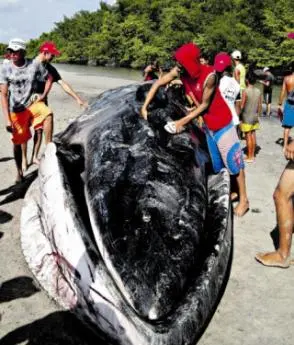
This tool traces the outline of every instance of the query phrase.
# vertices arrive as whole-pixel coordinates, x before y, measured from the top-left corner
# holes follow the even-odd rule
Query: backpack
[[[290,91],[287,97],[287,102],[292,105],[294,105],[294,90],[293,90],[291,91]]]

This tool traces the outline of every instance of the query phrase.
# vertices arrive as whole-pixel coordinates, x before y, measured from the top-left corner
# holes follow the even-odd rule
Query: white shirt
[[[235,126],[239,124],[240,123],[239,118],[237,114],[235,106],[235,102],[237,97],[240,92],[240,86],[238,82],[232,77],[227,76],[225,75],[220,79],[219,88],[221,94],[226,103],[230,109],[232,114],[232,119],[233,123]]]

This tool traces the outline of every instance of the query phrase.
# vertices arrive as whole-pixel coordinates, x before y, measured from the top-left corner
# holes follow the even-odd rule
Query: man
[[[200,56],[200,50],[194,43],[188,43],[179,48],[175,53],[174,57],[177,62],[177,66],[164,76],[153,84],[148,94],[141,110],[142,115],[146,120],[148,116],[148,106],[152,100],[160,86],[164,86],[176,78],[180,78],[185,88],[186,94],[193,96],[198,106],[181,119],[173,122],[169,122],[165,127],[167,131],[173,134],[178,133],[182,130],[184,126],[194,119],[202,115],[205,124],[207,140],[210,151],[210,155],[214,164],[214,154],[220,155],[224,164],[232,175],[237,175],[237,180],[240,196],[238,205],[235,207],[234,212],[236,216],[243,216],[249,208],[249,204],[246,191],[245,180],[244,165],[241,148],[236,129],[231,123],[232,119],[231,111],[223,99],[217,86],[217,79],[213,68],[210,66],[201,65],[199,60]]]
[[[283,81],[283,85],[280,93],[278,106],[279,106],[278,110],[281,115],[282,113],[282,125],[284,128],[284,152],[288,144],[291,129],[294,125],[294,63],[293,61],[290,68],[291,70],[291,74],[286,76]],[[284,107],[282,111],[283,102],[284,103]],[[285,99],[285,104],[284,102]]]
[[[242,93],[246,88],[246,83],[245,79],[246,75],[246,70],[244,66],[241,61],[242,57],[242,55],[240,51],[236,50],[232,52],[231,56],[233,60],[234,68],[233,76],[240,86],[240,98],[237,99],[237,103],[236,104],[237,108],[237,112],[240,113]]]
[[[143,72],[143,75],[144,81],[148,81],[157,79],[161,77],[162,71],[157,60],[154,61],[153,61],[147,66],[146,66]]]
[[[263,92],[264,102],[266,105],[266,116],[270,116],[271,111],[272,91],[272,86],[274,81],[274,77],[270,71],[271,70],[267,67],[266,66],[263,70],[264,76],[265,74],[265,79],[260,81],[263,85]]]
[[[256,260],[266,266],[285,268],[289,268],[291,259],[290,256],[292,237],[294,223],[293,218],[294,216],[292,199],[294,195],[294,140],[288,145],[287,145],[284,151],[285,156],[289,161],[281,176],[278,184],[274,193],[274,198],[276,210],[279,233],[279,245],[277,250],[273,252],[263,253],[259,253],[255,256]]]
[[[68,83],[63,80],[58,72],[55,67],[50,64],[54,57],[60,55],[60,53],[53,42],[47,41],[40,46],[39,50],[39,54],[37,59],[42,62],[44,66],[52,78],[45,88],[45,82],[41,80],[37,81],[34,86],[35,100],[39,99],[39,95],[45,94],[46,96],[44,100],[45,103],[48,104],[47,96],[54,82],[58,83],[66,93],[76,100],[79,106],[86,107],[87,103],[80,98],[71,87]],[[40,126],[36,132],[35,130],[34,139],[34,144],[32,152],[32,156],[30,164],[39,164],[38,154],[41,146],[43,129]]]
[[[240,93],[240,86],[238,82],[232,77],[232,61],[230,57],[227,53],[222,52],[217,54],[214,61],[214,67],[215,71],[219,73],[219,88],[222,96],[229,107],[231,111],[232,115],[233,124],[237,127],[240,123],[239,116],[236,109],[236,100]]]
[[[31,124],[36,130],[39,126],[43,126],[45,135],[46,144],[52,141],[52,111],[42,102],[32,102],[31,96],[32,96],[34,84],[37,80],[51,79],[41,62],[36,59],[30,60],[25,58],[26,48],[25,42],[21,39],[11,39],[7,48],[10,57],[10,61],[2,66],[0,78],[1,90],[1,100],[3,113],[7,125],[6,129],[13,136],[11,137],[14,147],[14,156],[17,169],[17,173],[16,182],[20,182],[23,177],[23,172],[27,166],[26,155],[27,141],[31,138],[30,127]],[[44,94],[40,96],[40,100],[46,96]]]

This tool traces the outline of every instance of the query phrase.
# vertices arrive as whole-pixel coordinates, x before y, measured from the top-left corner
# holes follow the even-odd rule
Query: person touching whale
[[[181,132],[185,125],[189,124],[193,119],[203,116],[205,132],[212,162],[214,170],[217,173],[224,166],[227,168],[231,175],[235,175],[239,191],[239,202],[234,210],[235,215],[241,217],[249,210],[249,202],[247,196],[245,179],[244,164],[240,143],[236,130],[232,122],[232,115],[228,106],[222,97],[218,87],[218,81],[216,73],[221,66],[216,63],[214,67],[205,65],[201,65],[200,60],[201,52],[198,46],[193,43],[186,43],[176,50],[173,57],[176,61],[176,66],[168,73],[154,83],[147,95],[141,110],[141,114],[146,121],[148,118],[148,106],[154,97],[158,89],[162,86],[166,85],[176,78],[180,78],[184,86],[186,94],[191,98],[196,107],[187,113],[188,114],[179,120],[167,123],[165,128],[169,133],[174,134]]]

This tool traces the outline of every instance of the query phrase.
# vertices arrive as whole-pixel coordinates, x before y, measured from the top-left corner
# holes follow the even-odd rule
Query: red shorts
[[[10,119],[12,123],[13,130],[12,135],[12,140],[14,144],[18,145],[27,142],[31,137],[31,133],[30,128],[31,124],[35,130],[39,129],[43,127],[43,123],[47,116],[53,114],[49,107],[46,106],[44,102],[36,102],[23,111],[15,113],[14,112],[10,113]]]

